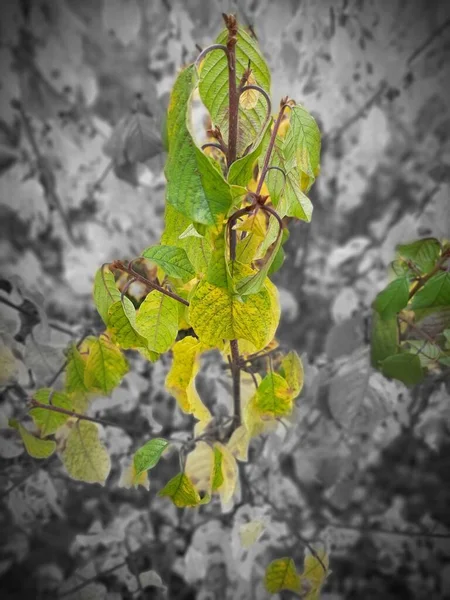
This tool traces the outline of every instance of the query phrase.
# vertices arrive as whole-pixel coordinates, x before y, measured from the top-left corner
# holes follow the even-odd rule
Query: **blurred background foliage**
[[[60,0],[3,0],[0,10],[0,335],[7,349],[1,352],[9,373],[1,386],[0,482],[1,488],[0,588],[3,598],[158,598],[185,599],[266,598],[261,582],[266,564],[275,557],[290,555],[301,565],[305,543],[325,538],[330,545],[332,574],[322,598],[444,598],[450,595],[449,489],[450,405],[448,377],[439,373],[412,389],[385,379],[368,367],[369,304],[385,285],[396,245],[424,236],[450,237],[450,67],[450,4],[433,0],[397,0],[387,3],[364,0],[244,0],[238,3],[218,0]],[[285,93],[304,104],[316,117],[323,133],[322,173],[311,195],[314,205],[312,224],[296,224],[287,243],[285,264],[275,278],[280,290],[283,312],[278,338],[283,346],[303,353],[307,379],[290,427],[254,442],[249,464],[241,472],[242,498],[231,513],[222,515],[216,504],[184,513],[155,495],[171,468],[170,459],[156,469],[150,492],[119,488],[121,467],[152,430],[165,435],[191,427],[164,390],[165,362],[152,366],[132,356],[133,368],[120,389],[93,404],[93,414],[116,420],[124,429],[105,427],[104,437],[113,459],[113,474],[105,488],[72,482],[56,462],[31,460],[6,425],[9,417],[24,413],[27,392],[58,378],[67,343],[101,327],[91,300],[92,279],[99,265],[117,258],[132,258],[160,239],[164,202],[162,123],[170,89],[179,68],[194,59],[222,28],[221,12],[236,12],[241,24],[254,30],[272,71],[274,107]],[[205,360],[198,384],[204,398],[219,398],[230,391],[213,355]],[[247,550],[239,545],[240,526],[256,519],[265,524],[260,538]]]

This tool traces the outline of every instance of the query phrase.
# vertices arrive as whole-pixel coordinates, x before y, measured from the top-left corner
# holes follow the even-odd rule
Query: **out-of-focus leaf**
[[[15,419],[9,419],[9,425],[18,431],[24,444],[26,450],[31,457],[38,459],[44,459],[50,457],[56,449],[56,443],[51,440],[45,440],[38,438],[33,435],[22,425]]]
[[[99,436],[98,426],[94,423],[86,421],[78,421],[73,426],[65,442],[65,445],[61,453],[61,459],[69,475],[74,479],[90,483],[99,483],[103,486],[110,472],[111,466],[110,458],[106,450],[100,441]]]
[[[439,241],[435,238],[427,238],[425,239],[418,240],[409,244],[401,245],[397,246],[397,253],[401,258],[409,260],[423,273],[430,271],[434,266],[440,254],[441,248]]]
[[[385,289],[380,292],[374,300],[373,307],[378,313],[382,319],[389,319],[395,315],[407,305],[409,296],[409,281],[408,277],[400,277],[389,283]]]
[[[398,351],[398,338],[399,336],[397,318],[394,316],[388,319],[382,319],[382,318],[377,311],[373,311],[372,316],[371,345],[371,358],[372,366],[377,368],[381,361],[390,356],[395,355]]]
[[[403,353],[392,356],[385,359],[380,363],[382,372],[385,376],[402,381],[406,385],[411,386],[417,384],[423,379],[424,373],[419,356],[407,353]]]
[[[103,7],[103,23],[106,29],[113,31],[122,44],[126,46],[136,39],[141,26],[141,10],[137,0],[108,0]]]
[[[264,581],[267,591],[274,594],[284,590],[289,590],[299,594],[301,590],[301,585],[300,578],[296,570],[295,564],[291,558],[285,557],[273,561],[268,565],[265,572]]]
[[[443,271],[431,277],[419,291],[413,296],[412,303],[412,307],[414,310],[432,307],[449,306],[450,304],[450,272],[446,271]]]

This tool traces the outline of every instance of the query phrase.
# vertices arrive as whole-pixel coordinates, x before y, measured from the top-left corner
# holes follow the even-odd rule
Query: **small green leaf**
[[[272,561],[265,570],[264,584],[268,592],[275,594],[283,590],[289,590],[299,594],[301,587],[301,582],[292,558],[285,557]]]
[[[418,240],[410,244],[400,245],[397,248],[397,254],[405,260],[410,260],[423,274],[434,268],[436,262],[440,255],[441,249],[439,241],[435,238],[425,238],[427,239]]]
[[[195,507],[201,503],[201,499],[197,491],[188,477],[183,473],[179,473],[167,483],[165,487],[160,491],[158,495],[163,497],[165,496],[171,498],[174,504],[179,508],[188,507]]]
[[[117,289],[114,276],[106,265],[98,270],[95,277],[93,294],[96,307],[105,325],[108,325],[108,316],[109,307],[115,302],[119,301],[121,297],[121,292]]]
[[[66,440],[64,448],[61,453],[61,459],[69,474],[73,479],[90,483],[97,483],[104,484],[109,474],[111,467],[111,463],[110,458],[106,450],[100,441],[99,436],[98,426],[94,423],[86,421],[78,421],[71,430]]]
[[[373,303],[373,307],[378,313],[382,319],[388,319],[392,317],[402,310],[408,303],[409,293],[409,279],[406,277],[399,277],[387,285],[387,287],[378,294]]]
[[[89,391],[84,382],[85,368],[86,363],[75,345],[70,348],[68,355],[66,371],[65,386],[66,392],[69,394],[85,394]]]
[[[85,375],[84,381],[87,388],[91,390],[98,389],[106,395],[110,394],[114,388],[118,385],[123,377],[128,371],[128,364],[118,347],[105,336],[101,336],[92,342],[86,364]]]
[[[136,328],[139,334],[145,338],[149,349],[155,352],[160,353],[166,352],[175,341],[178,331],[178,305],[177,301],[163,293],[156,290],[149,293],[140,306],[136,319]]]
[[[190,281],[195,276],[195,272],[193,267],[189,260],[187,255],[184,249],[176,246],[160,245],[147,248],[141,255],[146,258],[150,259],[163,269],[164,272],[170,277],[174,277],[179,278],[186,282]]]
[[[133,460],[137,476],[146,471],[156,466],[160,459],[162,454],[169,444],[169,442],[162,438],[154,438],[145,444],[135,452]]]
[[[69,418],[69,416],[47,409],[37,407],[32,409],[28,412],[39,429],[42,437],[46,437],[55,433]],[[42,388],[33,394],[34,399],[43,404],[50,405],[67,410],[72,410],[72,405],[70,399],[66,394],[59,392],[55,392],[49,388]]]
[[[450,305],[450,272],[446,271],[442,271],[431,277],[419,291],[413,296],[412,303],[413,310],[438,306],[446,306]]]
[[[423,379],[424,374],[419,357],[415,355],[407,353],[402,353],[391,356],[383,360],[380,364],[383,375],[401,381],[409,386],[415,385]]]
[[[217,490],[223,485],[224,479],[222,469],[222,460],[223,456],[219,449],[219,448],[214,447],[214,462],[212,482],[212,490],[213,492]]]
[[[44,459],[50,457],[56,449],[56,443],[51,440],[45,440],[38,438],[33,435],[20,423],[15,419],[9,419],[9,425],[18,431],[24,444],[26,450],[31,457],[38,459]]]
[[[378,368],[379,363],[390,356],[395,355],[398,351],[399,336],[398,325],[396,316],[383,320],[377,311],[372,311],[372,318],[371,345],[371,363],[374,368]]]

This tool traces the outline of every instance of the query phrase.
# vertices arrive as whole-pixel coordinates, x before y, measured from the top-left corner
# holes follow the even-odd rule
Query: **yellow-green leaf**
[[[301,589],[301,585],[299,576],[296,570],[295,564],[291,558],[285,557],[271,562],[266,569],[264,580],[266,589],[271,593],[277,593],[283,590],[289,590],[299,594]]]
[[[119,348],[106,337],[102,335],[91,343],[86,365],[84,382],[88,389],[93,390],[99,390],[107,395],[118,385],[123,377],[128,371],[128,365]]]
[[[20,423],[14,419],[9,419],[9,425],[18,431],[21,437],[27,452],[31,457],[38,459],[44,459],[50,457],[56,449],[56,443],[51,440],[45,440],[38,438],[33,435]]]
[[[149,293],[139,308],[136,319],[136,329],[140,335],[144,337],[147,342],[149,349],[155,352],[160,353],[166,352],[171,346],[175,340],[178,332],[178,305],[177,301],[162,293],[156,290]]]
[[[308,590],[306,598],[309,600],[319,600],[320,596],[320,592],[329,573],[329,556],[325,549],[317,551],[313,555],[307,548],[305,556],[303,573],[300,576],[301,588]]]
[[[61,459],[68,473],[73,479],[90,483],[97,483],[104,484],[110,472],[111,466],[110,458],[105,448],[100,441],[99,436],[98,426],[94,423],[86,421],[78,421],[73,426],[65,442],[65,446],[61,453]]]
[[[66,392],[69,394],[86,394],[88,391],[84,381],[86,363],[76,346],[72,346],[69,351],[68,356],[66,369],[65,386]]]
[[[200,504],[201,500],[200,496],[193,484],[184,473],[179,473],[167,483],[165,487],[159,492],[159,496],[170,497],[174,505],[180,508],[187,507],[194,507]]]
[[[42,437],[54,434],[69,418],[69,416],[58,412],[42,408],[37,407],[31,409],[29,412],[39,430]],[[72,410],[72,404],[69,398],[66,394],[59,392],[55,392],[49,388],[42,388],[33,394],[34,399],[43,404],[50,404],[56,407],[68,410]]]
[[[109,307],[115,302],[119,301],[121,297],[121,292],[117,289],[114,276],[107,266],[104,266],[98,270],[95,277],[93,293],[95,305],[105,325],[108,325],[108,316]]]
[[[185,467],[185,474],[198,492],[204,492],[209,498],[213,490],[213,484],[215,461],[215,456],[212,447],[207,443],[203,441],[198,441],[193,449],[187,456]]]
[[[294,351],[290,351],[283,359],[281,365],[281,374],[287,382],[292,393],[292,398],[295,399],[300,393],[303,387],[304,379],[304,371],[302,362],[298,354]]]
[[[251,403],[255,410],[261,415],[277,418],[287,416],[292,412],[293,404],[293,393],[289,384],[282,376],[276,373],[269,373],[262,381]]]
[[[176,246],[162,245],[148,247],[141,255],[152,261],[162,268],[165,273],[171,277],[179,278],[186,282],[190,280],[196,275],[193,267],[189,260],[187,255],[184,249]]]
[[[112,339],[124,349],[132,348],[147,347],[147,341],[136,330],[136,310],[130,299],[124,296],[122,300],[114,303],[109,307],[108,314],[108,332],[110,332]]]
[[[235,492],[239,474],[236,460],[228,448],[220,442],[215,442],[214,447],[215,451],[218,450],[221,454],[221,465],[220,463],[222,478],[222,482],[216,489],[220,494],[222,502],[226,504],[231,500]],[[216,484],[219,480],[219,476],[218,474]]]

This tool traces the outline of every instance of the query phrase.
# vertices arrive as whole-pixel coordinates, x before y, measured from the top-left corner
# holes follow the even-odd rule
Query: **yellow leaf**
[[[234,430],[227,444],[227,446],[232,455],[238,460],[242,462],[248,462],[248,449],[250,441],[250,437],[248,429],[244,424],[240,426]]]
[[[222,503],[227,504],[231,499],[235,493],[238,477],[238,467],[235,459],[228,448],[219,442],[215,442],[214,447],[218,449],[222,455],[222,460],[221,464],[222,470],[223,482],[217,489],[221,497]]]
[[[156,290],[148,294],[139,309],[136,318],[136,329],[140,335],[144,337],[148,344],[148,348],[153,351],[159,353],[166,352],[172,345],[176,338],[178,331],[178,304],[176,300]]]
[[[65,442],[65,445],[61,453],[61,459],[69,474],[73,479],[90,483],[97,483],[104,484],[109,474],[111,466],[110,458],[105,448],[100,442],[98,428],[96,424],[86,421],[77,421],[71,429]]]
[[[18,431],[21,437],[27,452],[31,457],[38,459],[45,459],[52,455],[56,448],[56,443],[51,440],[45,440],[38,438],[33,435],[15,419],[9,419],[9,425]]]
[[[287,382],[291,390],[293,399],[295,399],[300,393],[303,387],[304,379],[304,371],[301,359],[295,351],[290,351],[283,359],[281,365],[281,374]]]
[[[285,557],[271,562],[266,569],[264,581],[266,589],[271,593],[277,593],[283,590],[289,590],[299,594],[301,587],[301,582],[292,558]]]
[[[204,280],[199,283],[190,300],[189,319],[192,326],[202,342],[211,346],[216,346],[224,340],[238,339],[250,341],[256,350],[262,350],[273,338],[279,321],[280,311],[276,289],[267,278],[262,288],[258,293],[248,295],[244,300],[227,289],[213,285]],[[244,265],[240,265],[240,276],[251,275],[254,271]]]
[[[250,89],[252,90],[247,90],[242,93],[239,98],[240,104],[244,109],[249,110],[255,108],[258,102],[258,98],[260,94],[256,90]],[[250,73],[247,79],[246,85],[257,85],[256,81],[252,73]]]
[[[194,450],[189,453],[186,460],[185,469],[185,473],[198,492],[205,492],[209,495],[211,495],[212,487],[212,481],[214,473],[214,451],[210,445],[202,441],[196,443]]]
[[[85,369],[84,382],[87,388],[91,390],[99,389],[107,396],[119,383],[128,370],[128,364],[119,348],[105,335],[102,335],[93,341],[90,347]]]
[[[127,465],[122,468],[121,476],[119,481],[118,486],[122,488],[128,489],[132,487],[136,488],[139,486],[141,486],[148,490],[150,489],[150,483],[148,475],[148,471],[144,471],[139,474],[136,471],[133,460]]]
[[[173,503],[179,508],[188,507],[193,507],[198,506],[201,502],[200,496],[190,480],[184,473],[179,473],[167,483],[165,487],[159,492],[159,496],[166,496],[172,499]]]
[[[166,378],[165,384],[168,391],[174,396],[182,410],[203,422],[210,421],[211,415],[206,406],[202,402],[195,387],[195,377],[199,369],[199,355],[206,347],[197,339],[191,336],[187,336],[182,340],[176,342],[172,349],[173,353],[173,361],[172,366]]]

